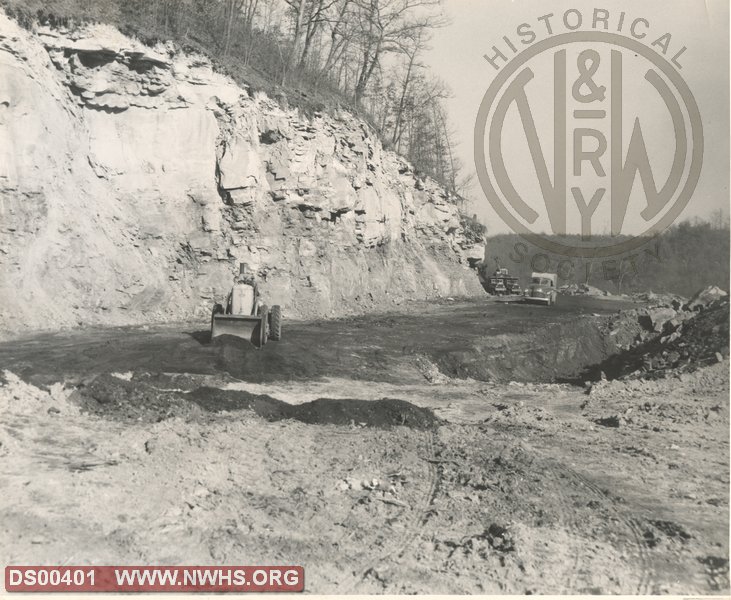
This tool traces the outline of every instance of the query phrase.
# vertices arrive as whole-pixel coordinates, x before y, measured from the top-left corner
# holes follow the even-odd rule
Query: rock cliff
[[[206,58],[179,52],[171,46],[146,47],[103,25],[73,31],[42,28],[29,33],[0,13],[0,236],[0,333],[73,326],[81,324],[124,324],[208,317],[213,301],[223,298],[240,261],[248,262],[257,271],[268,302],[282,304],[288,317],[334,316],[391,307],[410,299],[480,293],[477,275],[467,268],[465,251],[470,252],[455,205],[435,182],[416,176],[404,160],[383,148],[364,122],[345,112],[307,116],[259,93],[250,93],[216,71]]]

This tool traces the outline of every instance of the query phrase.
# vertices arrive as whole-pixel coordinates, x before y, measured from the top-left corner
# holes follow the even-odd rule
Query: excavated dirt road
[[[209,343],[203,324],[148,329],[132,328],[48,334],[0,344],[0,488],[0,564],[304,564],[307,591],[323,593],[728,593],[729,388],[727,360],[668,379],[600,382],[588,390],[566,382],[610,356],[632,331],[608,333],[607,321],[628,303],[591,298],[564,298],[556,309],[490,301],[413,306],[411,312],[287,326],[284,340],[258,351],[231,340]]]

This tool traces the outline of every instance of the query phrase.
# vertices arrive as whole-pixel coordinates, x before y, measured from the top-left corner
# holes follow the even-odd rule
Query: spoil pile
[[[560,287],[558,291],[562,294],[572,296],[576,295],[587,296],[608,296],[612,295],[608,291],[600,289],[590,285],[582,283],[575,284],[568,284]]]
[[[658,379],[670,375],[693,371],[704,366],[727,360],[729,355],[729,299],[725,292],[714,286],[700,291],[688,303],[676,296],[654,296],[656,302],[646,308],[629,311],[619,316],[613,323],[613,327],[618,330],[639,325],[640,329],[633,341],[619,352],[598,365],[593,366],[585,372],[586,378],[592,380],[602,379],[631,378]]]
[[[293,405],[265,394],[254,394],[244,391],[219,389],[214,387],[202,386],[187,390],[155,387],[155,377],[144,375],[127,379],[117,374],[104,373],[98,376],[87,385],[82,386],[71,396],[84,412],[121,421],[155,423],[176,417],[194,421],[199,420],[204,413],[217,413],[241,411],[251,411],[269,422],[293,420],[309,424],[324,424],[385,429],[401,426],[419,430],[433,430],[441,422],[430,409],[420,407],[400,399],[384,398],[377,400],[319,398],[312,401]]]

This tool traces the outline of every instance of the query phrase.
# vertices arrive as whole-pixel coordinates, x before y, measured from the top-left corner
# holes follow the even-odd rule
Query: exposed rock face
[[[479,293],[479,282],[465,261],[471,246],[462,235],[458,211],[436,182],[416,178],[409,165],[392,153],[384,151],[365,124],[346,113],[306,117],[259,94],[251,95],[214,70],[205,58],[176,53],[172,47],[145,48],[109,27],[96,26],[78,33],[41,28],[30,35],[0,13],[0,287],[0,332],[95,323],[119,324],[207,317],[214,299],[222,299],[241,260],[249,263],[258,273],[267,302],[283,304],[288,317],[330,316],[392,306],[408,299]]]

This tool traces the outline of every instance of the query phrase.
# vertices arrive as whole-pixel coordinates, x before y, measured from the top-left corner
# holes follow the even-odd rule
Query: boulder
[[[259,154],[246,140],[237,139],[227,147],[225,152],[218,164],[220,187],[227,190],[254,186],[262,179],[263,169]]]
[[[667,307],[661,307],[649,309],[648,314],[653,330],[657,332],[662,332],[666,323],[675,318],[677,314],[674,309]]]
[[[698,310],[706,307],[712,303],[721,299],[727,296],[727,292],[716,286],[710,286],[696,293],[685,307],[688,310]]]

